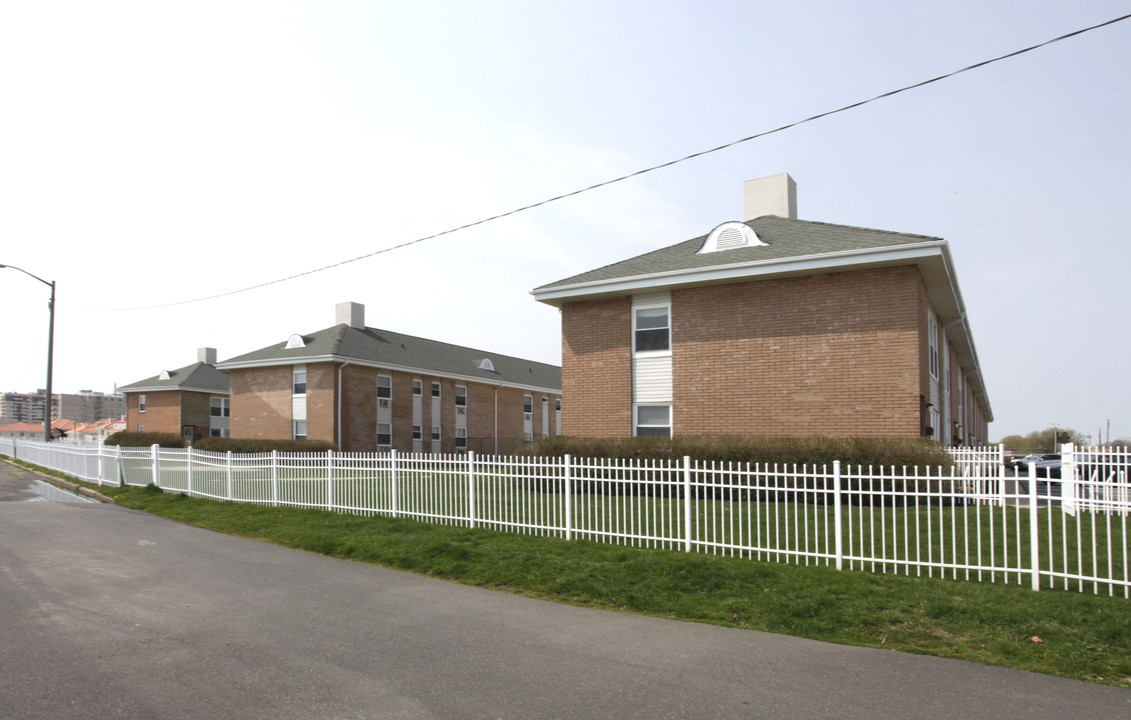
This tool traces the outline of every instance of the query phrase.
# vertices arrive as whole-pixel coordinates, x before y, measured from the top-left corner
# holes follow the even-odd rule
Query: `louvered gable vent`
[[[754,230],[743,222],[731,221],[717,226],[708,236],[697,254],[723,251],[743,247],[766,246],[767,244],[758,238]]]

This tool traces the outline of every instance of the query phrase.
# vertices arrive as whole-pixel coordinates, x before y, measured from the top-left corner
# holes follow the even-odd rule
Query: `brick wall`
[[[565,303],[562,309],[562,362],[563,433],[567,435],[609,437],[630,437],[632,432],[631,323],[631,301],[628,297],[614,299]]]
[[[231,415],[230,430],[232,438],[261,439],[290,439],[292,435],[292,391],[293,369],[290,365],[274,367],[235,369],[230,371]]]
[[[194,429],[194,441],[204,438],[209,437],[211,421],[211,394],[195,392],[181,392],[181,413],[180,426],[191,425]]]
[[[132,432],[138,432],[141,425],[146,426],[146,432],[181,434],[180,391],[159,391],[157,392],[131,393],[127,394],[127,429]],[[146,412],[138,412],[138,396],[146,395]]]
[[[679,290],[672,292],[674,420],[676,434],[724,434],[810,436],[879,435],[916,436],[920,433],[921,300],[926,298],[917,268],[899,267]]]

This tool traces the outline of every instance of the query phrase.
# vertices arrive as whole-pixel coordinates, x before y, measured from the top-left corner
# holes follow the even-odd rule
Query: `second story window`
[[[392,377],[380,375],[377,379],[377,394],[378,398],[384,398],[386,399],[391,398],[391,387]]]
[[[210,413],[212,417],[230,417],[230,402],[228,398],[212,397],[210,400]]]
[[[138,407],[137,405],[138,412],[142,413],[146,411],[146,394],[139,394],[138,399]]]
[[[532,413],[533,409],[533,397],[530,395],[524,395],[523,400],[523,413]]]
[[[441,397],[441,386],[439,382],[433,382],[431,385],[431,391],[432,397]]]
[[[467,388],[464,386],[457,386],[455,389],[455,405],[458,407],[465,407],[467,404]]]
[[[634,351],[639,352],[666,351],[670,350],[670,329],[669,306],[637,308],[634,312]]]
[[[293,388],[292,393],[295,395],[302,395],[306,394],[307,375],[305,364],[299,366],[295,366],[293,373]]]
[[[412,394],[415,396],[422,396],[422,381],[418,379],[414,379],[412,382]]]

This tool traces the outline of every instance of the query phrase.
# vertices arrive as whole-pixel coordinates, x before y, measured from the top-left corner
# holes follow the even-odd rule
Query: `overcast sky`
[[[1131,242],[1131,21],[1125,21],[904,94],[497,221],[254,290],[234,292],[370,254],[862,100],[1129,13],[1131,2],[962,0],[936,4],[894,1],[478,2],[11,2],[0,5],[0,262],[58,282],[54,392],[104,391],[195,362],[198,347],[216,347],[221,360],[332,325],[336,302],[360,301],[371,326],[559,364],[559,311],[531,299],[533,287],[704,234],[723,221],[742,219],[742,181],[788,171],[797,182],[801,219],[944,237],[950,243],[994,415],[991,439],[1058,426],[1131,438],[1131,383],[1128,378]],[[4,307],[0,391],[32,392],[45,384],[48,288],[13,270],[0,270],[0,307]]]

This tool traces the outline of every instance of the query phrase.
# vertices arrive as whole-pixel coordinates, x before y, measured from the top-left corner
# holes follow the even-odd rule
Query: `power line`
[[[627,174],[455,227],[346,260],[240,289],[198,298],[162,304],[130,308],[122,308],[118,310],[139,310],[169,307],[206,301],[259,289],[321,272],[455,233],[589,192],[733,147],[757,139],[781,132],[944,80],[960,74],[1028,53],[1070,38],[1130,19],[1131,13],[1059,36],[1052,39],[913,84],[771,129]]]

